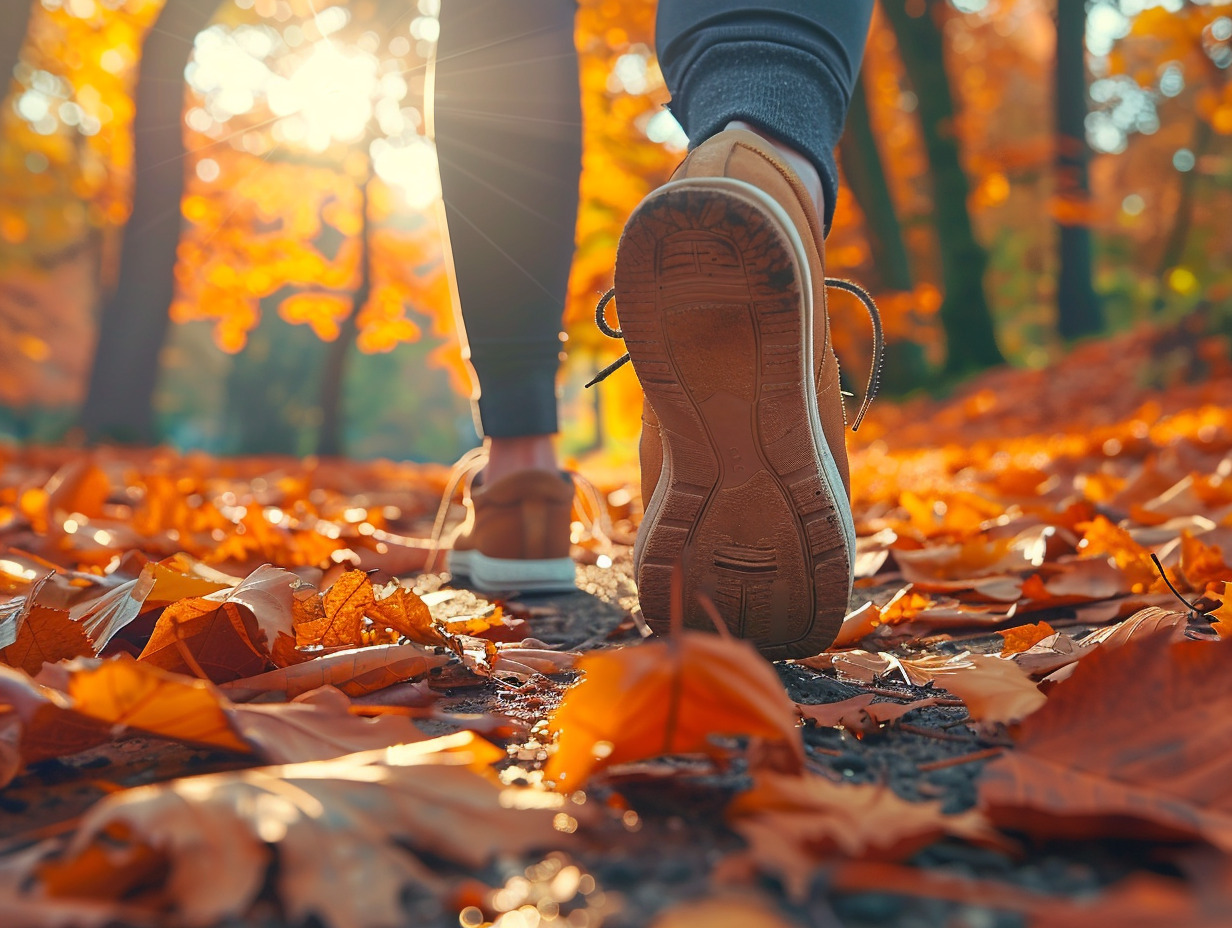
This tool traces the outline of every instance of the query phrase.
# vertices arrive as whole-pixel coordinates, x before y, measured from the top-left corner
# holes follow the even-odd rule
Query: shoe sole
[[[572,592],[577,590],[575,564],[571,558],[540,559],[506,559],[489,557],[476,550],[449,551],[445,567],[455,577],[468,579],[468,586],[481,592],[502,592],[543,593]]]
[[[631,362],[660,424],[664,453],[663,470],[645,513],[635,556],[635,576],[644,617],[660,633],[670,627],[672,572],[682,564],[684,626],[709,631],[714,625],[697,594],[707,594],[732,633],[750,641],[770,660],[810,656],[832,644],[847,609],[855,544],[854,526],[839,471],[820,426],[814,380],[811,271],[798,231],[781,206],[754,186],[731,178],[698,178],[670,182],[643,201],[628,222],[618,252],[615,275],[617,308]]]

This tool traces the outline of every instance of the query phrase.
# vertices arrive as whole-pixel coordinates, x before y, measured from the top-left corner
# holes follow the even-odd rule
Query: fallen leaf
[[[1023,671],[1011,660],[965,652],[954,656],[935,655],[916,659],[899,658],[889,653],[854,650],[819,655],[796,662],[817,669],[834,669],[848,677],[867,683],[881,676],[896,674],[906,683],[920,685],[932,682],[965,702],[972,720],[1008,723],[1018,721],[1035,711],[1048,700]]]
[[[350,696],[361,696],[422,675],[451,661],[448,654],[431,651],[417,644],[386,644],[345,650],[309,659],[301,663],[221,684],[219,688],[233,700],[246,701],[266,693],[283,693],[290,699],[323,686],[333,686]]]
[[[1042,640],[1055,634],[1055,629],[1045,621],[1021,626],[997,632],[1003,637],[1003,645],[1000,656],[1004,658],[1026,651]]]
[[[355,570],[347,570],[323,594],[321,615],[308,621],[297,622],[294,626],[297,646],[346,647],[355,647],[361,645],[361,632],[364,616],[374,603],[373,587],[370,579],[365,573]]]
[[[148,664],[140,664],[126,654],[105,660],[81,661],[64,668],[68,674],[66,691],[76,712],[115,728],[132,728],[154,735],[250,754],[251,748],[240,736],[228,715],[229,705],[214,687],[205,681],[170,673]]]
[[[955,815],[942,814],[940,802],[912,802],[900,798],[886,785],[837,784],[816,775],[795,776],[765,771],[754,774],[754,787],[734,797],[725,814],[730,826],[750,843],[748,852],[760,868],[781,876],[791,897],[799,901],[807,897],[809,886],[821,862],[834,857],[870,857],[878,859],[902,859],[945,835],[995,844],[999,839],[979,812],[969,811]]]
[[[428,737],[407,718],[394,715],[384,715],[373,718],[361,717],[350,713],[350,700],[336,688],[324,687],[304,694],[291,703],[230,706],[227,714],[244,737],[267,763],[284,764],[327,759],[388,746],[423,741]]]
[[[795,758],[803,760],[795,710],[772,667],[747,642],[703,633],[685,631],[667,638],[614,650],[588,653],[576,662],[584,679],[569,690],[550,720],[550,728],[559,733],[556,749],[545,766],[544,777],[566,790],[580,787],[595,773],[613,765],[669,754],[696,752],[721,757],[725,752],[711,740],[716,736],[746,735],[787,744]]]
[[[1167,629],[1111,649],[1102,647],[1078,663],[1072,674],[1053,688],[1048,704],[1020,725],[1016,748],[985,768],[980,781],[980,804],[997,823],[1036,834],[1135,835],[1201,836],[1227,851],[1232,849],[1232,800],[1226,788],[1232,774],[1232,677],[1226,672],[1232,655],[1232,643],[1171,642]]]
[[[878,730],[880,726],[896,720],[916,709],[939,705],[940,699],[929,698],[902,703],[886,701],[874,702],[874,694],[862,694],[839,702],[820,704],[796,704],[801,715],[823,727],[842,727],[860,735]]]
[[[395,586],[383,597],[375,598],[367,612],[375,624],[389,628],[411,641],[426,645],[439,645],[444,643],[442,634],[434,625],[431,612],[423,600],[412,591],[400,586]]]
[[[406,924],[402,897],[408,886],[440,891],[444,884],[416,855],[419,851],[473,870],[497,855],[562,845],[566,837],[554,827],[560,813],[551,808],[517,808],[516,796],[468,766],[483,767],[504,754],[470,733],[322,761],[187,778],[128,790],[103,799],[85,815],[59,858],[43,863],[35,890],[55,899],[80,899],[115,892],[105,878],[145,859],[161,877],[163,916],[192,927],[245,916],[265,882],[277,849],[274,886],[287,920],[298,923],[314,918],[333,928]]]
[[[67,611],[38,604],[36,600],[41,583],[34,586],[15,611],[10,603],[8,609],[0,608],[0,625],[12,622],[12,643],[0,650],[0,661],[22,669],[32,676],[38,673],[44,664],[95,653],[94,646],[81,624],[73,620]],[[0,630],[0,640],[6,640],[10,635]]]

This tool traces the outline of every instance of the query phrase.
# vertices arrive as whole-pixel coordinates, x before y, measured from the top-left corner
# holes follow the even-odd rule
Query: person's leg
[[[691,149],[736,121],[748,124],[786,149],[800,154],[817,172],[821,187],[825,227],[829,229],[838,190],[838,176],[834,155],[864,52],[874,0],[708,0],[704,5],[690,0],[660,0],[656,29],[657,54],[672,100],[669,107],[688,135]],[[808,167],[799,164],[807,184]]]
[[[557,464],[550,437],[558,430],[556,378],[562,347],[560,328],[573,249],[581,158],[581,119],[577,56],[573,36],[576,0],[449,0],[441,5],[434,108],[434,127],[455,277],[469,355],[479,385],[478,421],[490,447],[487,480],[525,469],[554,470]]]
[[[641,202],[625,227],[615,267],[616,305],[631,360],[646,393],[648,426],[643,435],[644,494],[649,494],[633,560],[643,614],[653,627],[666,628],[675,610],[672,577],[682,563],[684,623],[703,630],[711,625],[708,598],[730,630],[774,658],[807,656],[827,647],[841,623],[851,586],[855,536],[848,495],[843,408],[825,304],[824,238],[838,186],[833,156],[858,68],[871,11],[871,0],[784,0],[776,2],[664,0],[659,9],[658,47],[675,114],[689,135],[692,151],[668,183]]]

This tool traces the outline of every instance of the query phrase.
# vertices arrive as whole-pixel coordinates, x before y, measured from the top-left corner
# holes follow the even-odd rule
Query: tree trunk
[[[1059,267],[1057,285],[1058,333],[1067,340],[1100,333],[1104,327],[1102,304],[1092,285],[1092,240],[1089,225],[1090,192],[1088,170],[1090,151],[1085,134],[1085,122],[1088,111],[1085,54],[1086,3],[1081,0],[1059,0],[1056,11],[1056,49],[1054,79],[1054,104],[1056,139],[1054,163],[1055,195],[1058,201],[1057,219]]]
[[[934,221],[940,251],[944,295],[939,314],[947,340],[946,374],[959,375],[1004,362],[995,339],[994,326],[982,283],[988,257],[975,237],[968,208],[969,185],[961,163],[957,137],[954,130],[954,104],[944,63],[944,47],[940,25],[945,14],[945,0],[927,0],[923,15],[913,16],[907,10],[908,0],[883,0],[882,7],[896,34],[903,64],[918,98],[918,108],[932,180]]]
[[[328,345],[321,383],[321,423],[316,452],[322,456],[341,456],[346,452],[343,434],[342,411],[345,376],[348,357],[354,347],[358,334],[358,317],[370,298],[372,277],[371,238],[372,234],[369,204],[369,190],[373,177],[370,163],[368,173],[360,189],[361,227],[360,232],[360,280],[353,294],[351,311],[341,325],[339,335]]]
[[[866,233],[872,256],[874,282],[878,289],[885,291],[911,292],[913,284],[909,257],[872,125],[863,74],[855,86],[848,112],[845,130],[839,144],[839,156],[845,179],[864,216]],[[894,338],[887,342],[882,387],[888,394],[899,395],[921,387],[927,376],[927,364],[922,345]]]
[[[90,439],[145,444],[155,440],[153,400],[158,375],[159,357],[169,326],[168,310],[174,295],[174,272],[180,229],[180,203],[184,187],[185,154],[183,132],[184,71],[192,51],[194,38],[211,20],[219,0],[169,0],[143,42],[135,97],[133,210],[124,231],[117,288],[104,302],[87,396],[81,414],[81,425]]]
[[[1171,269],[1181,264],[1191,228],[1196,187],[1199,175],[1198,164],[1209,149],[1215,137],[1210,122],[1198,116],[1189,148],[1195,157],[1195,168],[1180,174],[1178,201],[1173,221],[1159,259],[1156,272],[1160,282],[1160,290],[1153,307],[1157,313],[1167,305],[1162,290],[1166,285],[1165,277]]]
[[[0,23],[4,23],[0,30],[0,102],[4,101],[9,92],[14,70],[28,29],[28,24],[32,6],[31,0],[0,0]]]

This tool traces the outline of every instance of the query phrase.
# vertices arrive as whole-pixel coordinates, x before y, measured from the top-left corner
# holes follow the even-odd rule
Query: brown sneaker
[[[571,513],[575,490],[569,474],[526,469],[508,475],[489,484],[475,487],[463,497],[467,515],[454,537],[445,564],[454,577],[467,577],[469,586],[482,592],[565,592],[575,590],[575,566],[570,554]]]
[[[847,609],[856,540],[849,502],[844,413],[826,313],[822,231],[812,201],[796,176],[758,135],[731,129],[704,143],[688,157],[670,181],[644,199],[627,222],[618,250],[614,289],[624,339],[647,401],[642,448],[649,496],[633,559],[643,614],[660,631],[670,622],[672,567],[683,562],[685,626],[704,630],[713,627],[698,594],[707,595],[733,633],[750,640],[770,659],[815,655],[831,643]],[[663,467],[651,485],[656,457]]]

